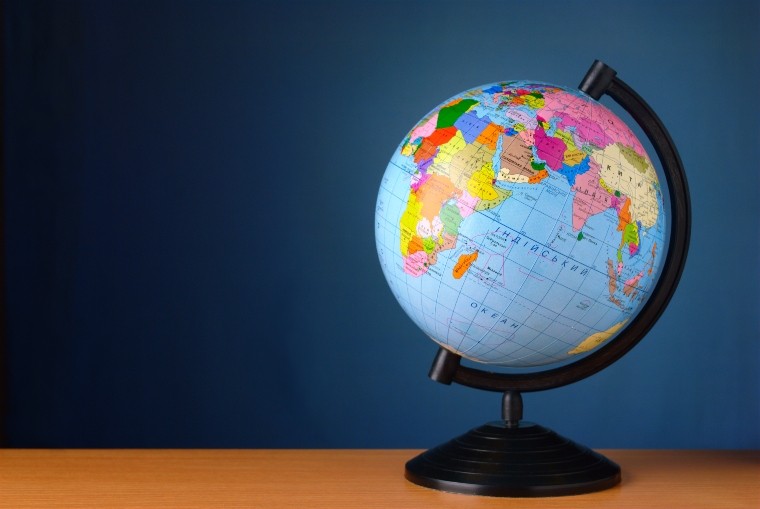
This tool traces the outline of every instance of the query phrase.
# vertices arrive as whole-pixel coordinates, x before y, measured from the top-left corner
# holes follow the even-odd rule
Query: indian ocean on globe
[[[401,307],[426,334],[444,348],[473,361],[506,367],[527,368],[566,362],[582,357],[612,339],[636,316],[649,297],[661,272],[669,238],[662,192],[654,166],[637,137],[613,112],[583,92],[545,83],[512,81],[485,85],[454,96],[431,111],[405,136],[386,168],[376,203],[376,245],[384,274]]]

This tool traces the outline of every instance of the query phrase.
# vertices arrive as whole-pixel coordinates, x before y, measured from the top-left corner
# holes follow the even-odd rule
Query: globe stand
[[[616,71],[596,60],[581,83],[579,89],[597,101],[606,93],[624,108],[637,122],[652,143],[663,167],[668,187],[671,209],[669,246],[661,274],[650,297],[638,314],[618,336],[588,355],[573,363],[546,371],[518,374],[488,372],[460,365],[461,357],[441,346],[428,375],[434,380],[448,385],[453,382],[473,388],[503,393],[502,421],[491,422],[417,456],[406,464],[405,477],[415,484],[439,490],[465,494],[518,497],[534,497],[572,495],[600,491],[617,485],[621,479],[621,468],[603,456],[542,426],[522,420],[522,392],[546,390],[576,382],[605,368],[623,356],[649,332],[671,299],[683,271],[688,250],[691,225],[690,200],[684,168],[675,145],[663,124],[648,104],[616,75]]]
[[[505,497],[539,497],[572,495],[604,490],[617,485],[621,479],[620,467],[603,456],[540,425],[523,420],[523,403],[520,391],[505,391],[502,401],[502,420],[491,422],[471,430],[465,434],[425,452],[406,463],[405,478],[416,484],[438,490],[466,494]],[[435,380],[445,384],[451,384],[461,357],[441,347],[429,375]]]

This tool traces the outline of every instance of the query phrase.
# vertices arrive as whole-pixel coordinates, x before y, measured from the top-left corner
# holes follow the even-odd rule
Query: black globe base
[[[406,463],[405,479],[421,486],[453,493],[499,497],[545,497],[575,495],[605,490],[621,483],[621,471],[619,466],[605,457],[542,426],[524,420],[514,424],[507,421],[495,421],[476,428],[461,436],[423,453]]]

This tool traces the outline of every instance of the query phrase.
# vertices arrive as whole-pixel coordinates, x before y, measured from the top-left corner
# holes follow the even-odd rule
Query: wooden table
[[[419,452],[411,450],[18,450],[0,449],[0,507],[133,508],[195,507],[298,508],[457,508],[602,508],[760,508],[760,451],[681,451],[607,450],[601,452],[623,467],[623,483],[615,488],[594,494],[546,499],[502,499],[451,494],[425,489],[407,482],[403,476],[404,463]]]

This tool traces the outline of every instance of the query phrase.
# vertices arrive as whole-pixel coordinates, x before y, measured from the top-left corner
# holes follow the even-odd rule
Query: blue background
[[[500,80],[527,78],[576,87],[595,57],[608,64],[655,108],[676,141],[688,173],[693,201],[693,236],[688,264],[673,302],[649,335],[627,356],[603,372],[571,386],[525,396],[526,416],[594,448],[760,448],[758,203],[760,14],[757,2],[474,2],[354,3],[33,2],[5,1],[4,106],[6,259],[9,378],[7,429],[10,446],[44,447],[429,447],[499,416],[499,395],[432,382],[425,376],[437,348],[405,316],[386,286],[375,253],[373,218],[377,190],[384,168],[401,138],[432,107],[462,90]]]

